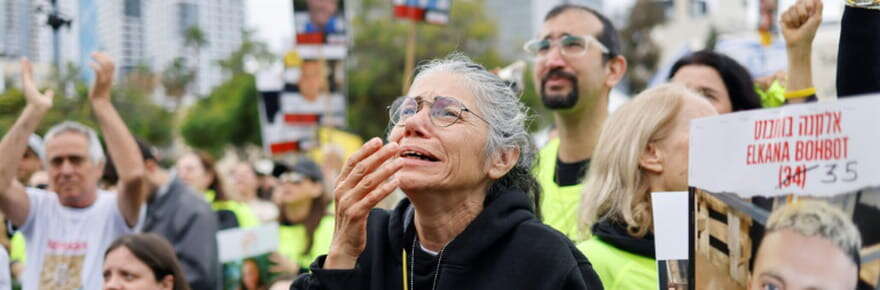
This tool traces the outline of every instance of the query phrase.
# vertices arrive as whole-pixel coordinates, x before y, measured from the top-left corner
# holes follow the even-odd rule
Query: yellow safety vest
[[[598,274],[603,285],[606,290],[652,289],[657,289],[659,282],[657,267],[654,259],[631,253],[617,248],[607,243],[596,237],[593,237],[577,245],[577,247],[589,260],[593,268]]]
[[[542,189],[541,200],[541,211],[544,223],[560,231],[574,241],[582,240],[581,236],[578,232],[578,211],[584,186],[581,184],[569,186],[561,186],[557,185],[554,178],[558,151],[560,142],[559,138],[555,138],[551,140],[540,150],[538,164],[535,168],[534,174]]]
[[[300,224],[292,225],[279,225],[279,245],[278,251],[287,258],[297,263],[300,268],[308,268],[317,256],[326,254],[329,250],[330,245],[334,229],[334,220],[333,216],[327,215],[323,217],[314,233],[311,248],[306,254],[304,252],[307,241],[306,229],[304,225]]]

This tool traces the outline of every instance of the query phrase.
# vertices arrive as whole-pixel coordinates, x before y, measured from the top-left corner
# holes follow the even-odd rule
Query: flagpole
[[[417,25],[416,21],[412,20],[409,27],[408,31],[406,49],[404,73],[403,74],[402,91],[401,96],[406,95],[409,89],[410,84],[413,72],[414,64],[415,53],[416,39],[416,29]]]

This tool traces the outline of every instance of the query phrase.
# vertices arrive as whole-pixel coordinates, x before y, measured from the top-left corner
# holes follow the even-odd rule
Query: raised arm
[[[142,157],[135,140],[116,110],[111,103],[110,94],[115,69],[113,61],[106,55],[102,53],[93,53],[92,57],[95,62],[91,64],[96,73],[96,78],[90,94],[91,105],[105,139],[109,153],[117,169],[120,182],[118,200],[119,209],[129,226],[134,227],[138,220],[140,207],[145,199],[146,193],[145,171]]]
[[[823,7],[821,0],[800,0],[781,15],[781,25],[786,44],[789,68],[788,79],[786,86],[787,95],[791,93],[797,94],[806,90],[812,90],[814,95],[814,89],[811,57],[813,44],[817,29],[821,23]],[[800,98],[788,99],[788,103],[797,103],[806,101],[806,95]]]
[[[27,218],[30,204],[24,188],[15,178],[18,166],[26,149],[28,137],[36,130],[40,122],[52,106],[54,93],[50,89],[43,93],[39,92],[33,80],[31,63],[26,60],[21,60],[21,69],[22,87],[24,91],[27,103],[23,111],[12,127],[0,141],[0,191],[0,208],[14,225],[19,226],[23,225]]]

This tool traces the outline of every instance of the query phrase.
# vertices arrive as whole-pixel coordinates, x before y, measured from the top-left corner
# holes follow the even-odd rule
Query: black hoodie
[[[326,289],[371,289],[376,290],[403,289],[402,252],[405,248],[409,260],[414,249],[416,253],[415,269],[411,269],[411,261],[407,261],[407,273],[415,272],[416,289],[603,289],[600,281],[586,257],[577,250],[572,242],[562,234],[541,223],[530,210],[528,197],[523,192],[510,191],[487,198],[482,212],[434,258],[422,251],[414,241],[415,235],[410,201],[402,200],[392,212],[375,209],[370,213],[367,224],[367,245],[353,270],[327,270],[322,268],[326,256],[319,257],[311,266],[312,273],[300,276],[290,288],[299,290]]]
[[[631,236],[624,225],[604,219],[594,225],[592,229],[592,234],[605,242],[619,249],[655,260],[655,247],[653,233],[647,233],[643,238],[636,238]]]

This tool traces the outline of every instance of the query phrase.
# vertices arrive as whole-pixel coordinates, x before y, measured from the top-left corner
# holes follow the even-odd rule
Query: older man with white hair
[[[49,175],[51,192],[33,188],[26,188],[16,180],[17,167],[25,151],[29,137],[52,106],[54,94],[50,91],[39,93],[33,80],[31,64],[26,60],[22,60],[22,78],[27,104],[17,121],[0,142],[0,187],[0,208],[14,225],[20,228],[27,241],[27,263],[22,281],[23,289],[102,289],[102,262],[105,249],[117,237],[133,232],[142,217],[142,206],[145,193],[144,166],[136,142],[110,101],[114,65],[111,59],[102,53],[94,53],[96,80],[89,96],[90,103],[120,174],[120,192],[116,194],[99,190],[97,184],[105,163],[104,153],[95,131],[81,124],[69,121],[56,125],[47,132],[44,143],[45,165]]]

